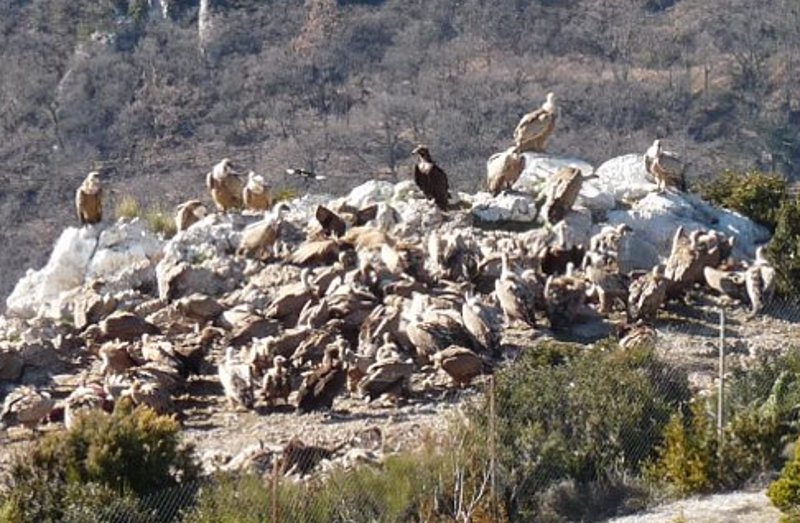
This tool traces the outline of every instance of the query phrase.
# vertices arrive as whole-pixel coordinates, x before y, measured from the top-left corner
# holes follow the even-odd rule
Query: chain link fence
[[[773,304],[764,316],[751,319],[742,308],[672,307],[659,316],[654,350],[619,347],[613,336],[590,347],[566,341],[531,339],[527,347],[509,351],[515,357],[463,389],[452,385],[433,394],[412,394],[409,404],[425,407],[446,398],[451,404],[445,428],[425,435],[416,448],[395,451],[379,438],[369,443],[346,441],[324,445],[306,444],[298,438],[253,455],[248,473],[229,472],[82,513],[78,506],[72,521],[135,522],[202,522],[577,521],[601,521],[655,504],[666,496],[720,491],[759,481],[780,467],[780,456],[765,451],[797,436],[795,417],[800,394],[800,357],[787,359],[800,338],[800,308],[794,300]],[[705,459],[709,461],[700,472],[691,468]],[[303,415],[297,415],[298,425],[306,423]]]

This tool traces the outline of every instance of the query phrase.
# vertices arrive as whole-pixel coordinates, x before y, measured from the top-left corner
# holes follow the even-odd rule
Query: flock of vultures
[[[676,229],[669,259],[647,271],[620,272],[620,248],[630,228],[604,226],[586,246],[567,246],[547,228],[518,232],[470,227],[470,213],[451,208],[448,176],[422,144],[415,149],[414,181],[425,197],[415,208],[437,225],[428,229],[406,226],[403,215],[386,202],[359,209],[346,205],[318,206],[313,223],[287,223],[291,203],[274,203],[269,185],[251,171],[245,177],[228,158],[220,161],[207,176],[206,184],[217,210],[213,213],[201,200],[191,200],[177,207],[176,224],[180,232],[209,222],[208,214],[220,220],[235,211],[264,217],[242,231],[240,248],[229,256],[245,259],[258,268],[249,275],[285,275],[284,282],[262,290],[267,296],[263,306],[252,307],[240,324],[222,320],[226,310],[242,304],[227,296],[186,295],[173,301],[149,298],[148,306],[115,311],[112,298],[96,296],[95,320],[81,327],[80,338],[98,364],[67,397],[55,401],[46,389],[20,385],[6,396],[1,420],[33,427],[46,420],[63,420],[69,427],[80,410],[109,408],[122,399],[166,413],[175,412],[174,398],[185,390],[187,376],[215,366],[227,401],[235,410],[290,405],[300,412],[332,409],[341,395],[393,402],[406,401],[420,392],[413,376],[426,373],[449,378],[452,387],[466,387],[478,376],[490,372],[504,354],[506,330],[514,329],[531,339],[545,333],[557,336],[586,321],[614,321],[623,346],[655,342],[653,323],[662,304],[700,285],[750,304],[754,315],[770,300],[775,273],[759,251],[755,261],[748,264],[730,258],[734,240],[714,231]],[[494,196],[511,189],[525,167],[525,152],[543,152],[556,126],[558,111],[552,92],[541,107],[523,117],[513,133],[514,146],[488,159],[487,186]],[[575,168],[562,168],[548,182],[542,217],[554,226],[570,212],[586,177]],[[643,157],[647,170],[658,183],[658,191],[681,190],[684,163],[656,140]],[[98,173],[90,173],[76,193],[77,213],[82,226],[102,221],[102,186]],[[309,171],[290,169],[291,174],[320,180],[324,177]],[[182,321],[192,323],[195,328],[178,329]]]

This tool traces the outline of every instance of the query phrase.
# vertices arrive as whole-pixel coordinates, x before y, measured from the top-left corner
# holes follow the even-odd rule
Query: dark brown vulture
[[[414,169],[414,178],[415,182],[428,199],[432,199],[440,209],[446,210],[449,196],[449,186],[446,173],[433,161],[429,149],[425,146],[419,145],[411,152],[419,157]]]

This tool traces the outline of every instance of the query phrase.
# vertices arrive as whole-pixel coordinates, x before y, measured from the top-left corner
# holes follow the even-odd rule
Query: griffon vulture
[[[77,190],[76,195],[76,206],[78,218],[81,225],[92,224],[99,223],[102,219],[102,199],[103,193],[99,175],[96,171],[90,172]]]
[[[544,104],[538,109],[523,116],[514,131],[514,140],[519,153],[531,151],[532,152],[544,152],[546,143],[554,130],[557,118],[557,109],[555,101],[555,96],[552,92],[547,94],[547,98]]]

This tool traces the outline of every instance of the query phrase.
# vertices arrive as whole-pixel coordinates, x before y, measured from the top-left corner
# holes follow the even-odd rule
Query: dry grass
[[[137,199],[130,195],[126,195],[116,204],[115,211],[115,215],[117,219],[123,218],[126,219],[132,219],[140,216],[142,211],[141,205]]]

